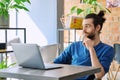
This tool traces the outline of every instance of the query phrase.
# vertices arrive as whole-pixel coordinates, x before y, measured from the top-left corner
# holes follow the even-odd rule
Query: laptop
[[[26,68],[34,68],[46,70],[51,69],[55,69],[63,67],[62,66],[58,64],[51,64],[45,63],[44,64],[43,59],[41,55],[41,52],[38,45],[36,44],[31,44],[17,43],[12,43],[12,47],[16,58],[18,62],[18,65],[23,67]]]

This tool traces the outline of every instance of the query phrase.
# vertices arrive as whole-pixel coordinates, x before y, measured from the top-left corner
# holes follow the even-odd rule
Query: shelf
[[[67,28],[59,28],[56,30],[60,31],[69,30],[79,30],[81,29],[77,29]]]
[[[10,30],[14,30],[18,31],[19,30],[23,30],[24,32],[24,43],[26,43],[26,28],[0,28],[0,30],[5,30],[5,41],[7,44],[7,39],[8,33],[6,33]]]
[[[60,53],[70,44],[77,41],[77,39],[76,35],[77,37],[76,32],[77,30],[81,30],[82,29],[78,29],[64,28],[58,28],[57,31],[57,39],[58,43],[62,45],[60,51],[59,49],[59,53]],[[68,39],[65,40],[64,37],[65,34]],[[67,31],[67,33],[64,33],[64,31]],[[73,32],[72,33],[72,31],[73,31]],[[71,36],[71,34],[72,34],[72,35]],[[67,41],[66,42],[66,40],[67,40]]]
[[[18,31],[17,33],[17,31],[21,30],[20,31],[22,30],[24,33],[22,33],[23,35],[23,42],[26,43],[26,28],[0,28],[1,33],[3,34],[5,39],[4,40],[5,43],[8,43],[8,35],[10,38],[11,36],[7,34],[9,33],[7,32],[10,31],[14,30],[15,32],[13,34],[12,32],[12,36],[14,34],[17,36]],[[0,54],[0,62],[4,61],[2,60],[4,59],[3,54]],[[5,52],[4,53],[6,53],[6,57],[7,59],[7,54],[8,52],[12,52],[13,51],[9,51]],[[0,53],[3,53],[3,52],[1,52]],[[3,31],[5,32],[2,32]]]

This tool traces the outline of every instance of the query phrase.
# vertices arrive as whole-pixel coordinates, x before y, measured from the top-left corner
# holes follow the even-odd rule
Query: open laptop
[[[43,61],[39,47],[37,44],[31,44],[17,43],[13,43],[12,46],[14,52],[19,65],[20,66],[27,68],[36,68],[45,70],[46,69],[52,69],[61,68],[62,66],[58,64],[47,64],[43,62]]]

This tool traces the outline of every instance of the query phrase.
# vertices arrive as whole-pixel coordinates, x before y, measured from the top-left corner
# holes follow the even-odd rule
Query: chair
[[[53,62],[53,61],[56,57],[57,55],[58,57],[58,52],[59,44],[50,44],[52,45],[48,45],[40,47],[41,55],[42,53],[43,61],[46,63]]]
[[[19,37],[17,36],[13,38],[7,42],[7,46],[11,46],[12,43],[21,43],[21,41]]]
[[[114,48],[115,54],[114,59],[117,63],[118,65],[116,73],[115,71],[115,76],[113,73],[111,69],[111,67],[108,74],[108,79],[111,80],[116,80],[116,78],[120,68],[120,44],[116,43],[115,45],[114,43]]]

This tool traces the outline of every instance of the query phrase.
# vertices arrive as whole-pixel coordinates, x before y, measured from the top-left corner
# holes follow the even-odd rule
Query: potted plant
[[[107,13],[111,13],[111,11],[107,8],[105,7],[100,3],[96,0],[81,0],[80,5],[81,3],[82,7],[74,6],[72,7],[69,14],[66,15],[68,16],[70,16],[74,14],[78,15],[73,17],[73,15],[70,20],[69,22],[68,20],[70,28],[73,28],[82,29],[82,25],[80,24],[82,24],[82,20],[80,20],[84,18],[82,17],[84,17],[88,14],[93,13],[97,13],[101,10],[105,11]],[[77,23],[74,23],[75,22]]]
[[[6,26],[10,26],[8,25],[9,23],[9,11],[15,9],[17,11],[20,9],[22,9],[26,11],[30,11],[26,8],[25,3],[29,3],[30,5],[30,1],[28,0],[0,0],[0,26],[4,26],[2,27]]]
[[[82,8],[81,8],[77,6],[73,6],[71,9],[69,14],[67,15],[70,15],[76,13],[77,15],[81,15],[83,17],[87,15],[87,14],[94,13],[99,13],[100,10],[102,10],[108,13],[112,13],[111,12],[108,8],[105,7],[100,3],[96,0],[82,0],[81,3],[82,4],[85,6]]]

